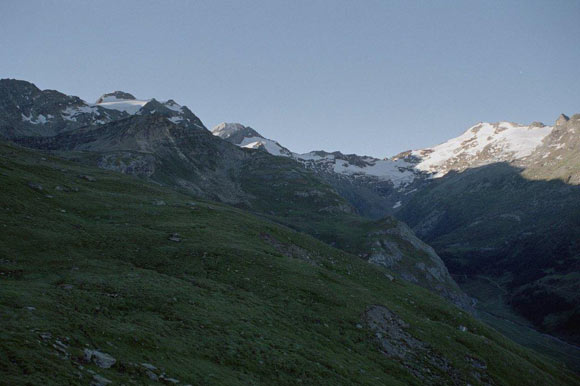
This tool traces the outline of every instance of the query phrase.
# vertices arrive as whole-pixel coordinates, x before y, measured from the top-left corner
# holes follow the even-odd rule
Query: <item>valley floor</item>
[[[462,275],[454,277],[464,291],[474,299],[478,317],[489,325],[516,342],[522,345],[561,361],[576,372],[580,372],[580,347],[571,344],[551,335],[543,333],[535,329],[531,323],[514,312],[505,301],[504,296],[508,293],[498,281],[482,275],[471,277]]]

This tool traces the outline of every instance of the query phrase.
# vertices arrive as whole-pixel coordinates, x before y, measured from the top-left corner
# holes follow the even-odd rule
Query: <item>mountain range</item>
[[[313,249],[332,248],[325,256],[349,256],[340,264],[347,278],[360,262],[376,268],[385,282],[422,287],[446,299],[468,313],[474,313],[501,330],[497,320],[507,320],[553,334],[573,344],[580,344],[580,280],[580,208],[577,204],[580,197],[580,115],[560,116],[552,127],[536,122],[526,125],[507,122],[476,124],[458,137],[431,148],[406,151],[387,159],[318,150],[303,154],[295,153],[250,127],[237,123],[222,123],[210,131],[190,109],[171,100],[139,99],[124,91],[106,93],[93,104],[53,90],[41,90],[27,81],[0,79],[0,136],[5,142],[4,153],[25,159],[15,167],[26,171],[34,155],[14,145],[28,148],[88,172],[78,176],[90,181],[96,169],[135,176],[162,195],[176,194],[208,202],[203,207],[234,218],[251,214],[257,232],[229,242],[240,245],[256,237],[281,254],[315,265],[338,264],[331,258],[322,264]],[[501,377],[453,374],[432,363],[427,366],[448,374],[456,385],[468,379],[481,384],[502,384]],[[430,376],[425,369],[406,365],[412,379],[437,384],[443,378]],[[223,223],[209,217],[201,227],[239,229],[250,220]],[[306,233],[325,247],[308,247],[278,238],[282,234],[290,240]],[[389,311],[366,310],[371,330],[378,324],[373,315],[396,320]],[[170,217],[165,200],[155,200],[153,204]],[[567,364],[578,367],[578,352],[572,347],[574,354]],[[136,218],[142,215],[134,208],[122,208]],[[383,342],[383,352],[392,351],[392,342]],[[277,236],[259,229],[275,226]],[[117,176],[119,185],[134,183]],[[40,192],[37,185],[29,181],[28,187]],[[403,332],[385,326],[401,338]],[[210,237],[195,248],[213,242]],[[181,234],[170,236],[181,243]],[[356,265],[349,265],[348,259],[357,259]]]
[[[476,124],[456,138],[431,148],[406,151],[391,158],[377,159],[372,157],[315,151],[304,154],[293,153],[275,141],[263,137],[254,130],[238,124],[220,124],[212,130],[213,134],[242,147],[262,149],[274,155],[295,159],[330,184],[362,214],[372,218],[392,215],[409,224],[418,236],[432,245],[458,280],[473,290],[473,282],[490,280],[508,294],[502,301],[542,329],[579,343],[580,321],[580,283],[578,273],[580,269],[580,205],[580,113],[569,117],[562,113],[552,127],[536,121],[526,126],[508,122]],[[480,294],[476,287],[473,296]]]

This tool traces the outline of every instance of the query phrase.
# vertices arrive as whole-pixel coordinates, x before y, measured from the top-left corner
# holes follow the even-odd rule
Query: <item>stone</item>
[[[112,383],[112,381],[97,374],[95,374],[94,376],[93,374],[93,379],[91,385],[92,386],[105,386]]]
[[[146,374],[150,379],[154,381],[158,381],[159,379],[159,377],[154,373],[150,370],[146,370]]]
[[[556,121],[556,126],[562,125],[569,121],[569,117],[564,114],[561,114]]]
[[[84,349],[84,357],[85,361],[94,363],[98,366],[102,368],[110,368],[116,363],[116,359],[110,355],[105,353],[100,352],[96,350]]]
[[[160,381],[161,380],[165,383],[177,384],[181,382],[180,381],[174,378],[173,378],[168,377],[164,375],[164,374],[159,377]]]
[[[83,179],[90,182],[95,182],[96,180],[96,178],[92,176],[86,175],[79,175],[78,178]]]
[[[43,190],[43,186],[41,184],[33,182],[28,182],[28,186],[33,189],[38,191],[42,191]]]
[[[180,242],[182,240],[179,234],[177,233],[173,233],[173,234],[169,236],[168,240],[176,242]]]
[[[158,370],[156,369],[158,368],[153,365],[149,363],[140,363],[141,366],[149,370]]]
[[[167,205],[165,201],[161,200],[155,200],[157,201],[153,201],[153,205],[158,206],[163,206]]]

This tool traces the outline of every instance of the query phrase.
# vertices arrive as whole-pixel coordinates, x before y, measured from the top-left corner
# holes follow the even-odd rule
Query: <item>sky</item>
[[[456,1],[295,0],[233,1],[165,1],[0,0],[0,77],[28,80],[42,89],[55,89],[93,103],[101,94],[121,89],[140,98],[173,99],[191,109],[209,129],[221,122],[241,122],[298,153],[321,149],[384,157],[406,150],[431,146],[456,136],[480,121],[544,122],[551,125],[560,113],[580,114],[580,0]]]

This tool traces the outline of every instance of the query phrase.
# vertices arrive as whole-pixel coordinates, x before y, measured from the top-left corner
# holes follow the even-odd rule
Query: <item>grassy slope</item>
[[[386,280],[384,271],[312,238],[230,207],[202,201],[191,207],[191,197],[119,174],[87,168],[0,143],[0,373],[5,384],[89,384],[91,370],[119,383],[149,383],[144,369],[134,363],[150,362],[183,384],[422,384],[399,363],[381,354],[370,330],[356,327],[367,305],[384,304],[410,324],[409,332],[446,357],[468,383],[477,384],[466,354],[485,360],[488,372],[496,384],[578,384],[578,379],[554,363],[515,344],[429,292],[404,282]],[[119,362],[109,370],[79,361],[84,347],[97,348],[114,356]],[[297,246],[311,258],[307,261],[287,256],[262,237],[264,232],[284,244]],[[180,242],[169,241],[168,236],[177,231],[184,240]],[[88,173],[97,179],[93,183],[77,177]],[[29,181],[43,185],[42,192],[28,186]],[[78,192],[56,190],[55,186],[78,188]],[[469,333],[458,331],[458,325],[468,326]],[[152,205],[155,200],[164,200],[168,205]],[[57,340],[67,346],[59,351]]]

